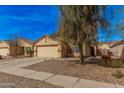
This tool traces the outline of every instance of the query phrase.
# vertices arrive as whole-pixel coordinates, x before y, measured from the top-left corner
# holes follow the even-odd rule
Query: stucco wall
[[[0,41],[0,47],[9,47],[8,43],[4,41]]]
[[[49,45],[58,44],[60,42],[55,41],[48,37],[46,37],[44,38],[35,44],[35,46],[40,45]]]
[[[27,55],[26,51],[26,47],[30,47],[33,48],[33,45],[23,40],[19,40],[19,45],[24,47],[24,54]]]
[[[61,45],[60,47],[59,42],[55,41],[52,39],[46,36],[47,37],[42,38],[42,39],[35,43],[34,48],[34,56],[37,57],[61,57]]]
[[[124,44],[119,45],[115,46],[110,49],[115,57],[122,58],[124,58]]]
[[[3,41],[0,41],[0,55],[4,56],[8,56],[10,52],[9,50],[9,46],[7,42]]]

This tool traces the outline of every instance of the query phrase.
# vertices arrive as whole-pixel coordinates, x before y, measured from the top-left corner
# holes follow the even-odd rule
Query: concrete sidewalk
[[[37,80],[44,81],[51,84],[61,86],[67,88],[123,88],[124,86],[113,84],[101,82],[90,80],[82,79],[75,77],[68,76],[62,75],[56,75],[51,73],[43,72],[38,72],[33,70],[29,70],[21,68],[21,67],[29,65],[35,64],[42,61],[40,60],[42,59],[37,59],[32,61],[31,59],[26,59],[22,60],[22,58],[20,61],[18,60],[13,63],[14,64],[16,65],[13,65],[12,64],[12,63],[8,65],[6,64],[1,65],[0,68],[0,72],[2,72],[14,75],[23,77],[32,79]],[[31,62],[26,62],[25,64],[25,61],[29,61]],[[23,61],[22,63],[20,62]],[[19,64],[17,65],[15,64]],[[18,63],[19,62],[21,63]]]

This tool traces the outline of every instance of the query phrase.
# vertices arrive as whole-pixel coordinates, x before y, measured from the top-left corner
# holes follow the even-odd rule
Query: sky
[[[57,31],[58,29],[58,25],[59,11],[58,6],[0,6],[0,40],[3,40],[10,39],[12,35],[18,34],[23,37],[28,39],[35,40],[46,34],[52,34],[52,33]]]
[[[50,35],[51,34],[57,31],[58,31],[59,25],[59,20],[60,12],[58,6],[47,6],[43,5],[39,6],[16,6],[10,5],[12,6],[0,6],[0,40],[5,40],[10,39],[12,35],[18,34],[23,37],[32,40],[36,40],[46,34]],[[108,8],[111,8],[114,12],[113,16],[112,16],[108,15],[112,12],[108,9],[107,13],[108,16],[107,16],[110,21],[112,34],[111,33],[110,40],[110,41],[114,41],[123,39],[118,35],[118,31],[115,28],[116,24],[120,22],[120,21],[123,23],[122,19],[124,18],[124,6],[108,6]],[[106,39],[106,35],[103,30],[99,30],[98,33],[99,42],[100,41],[105,41]],[[118,10],[120,11],[117,11]]]
[[[105,30],[99,29],[98,34],[98,41],[103,42],[108,42],[122,40],[124,39],[124,31],[120,31],[117,29],[117,25],[120,24],[123,26],[124,26],[124,6],[120,5],[121,6],[117,5],[113,5],[111,6],[107,6],[106,16],[108,20],[110,25],[108,31],[109,33],[110,31],[110,34],[106,34]]]

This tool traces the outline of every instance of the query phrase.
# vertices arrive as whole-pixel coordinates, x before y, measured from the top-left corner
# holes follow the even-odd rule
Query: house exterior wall
[[[20,55],[24,55],[24,47],[23,46],[19,46],[15,47],[16,46],[10,46],[9,50],[10,48],[9,52],[10,50],[10,55],[13,56]]]
[[[7,42],[5,41],[1,41],[0,44],[0,55],[3,56],[8,56],[10,52],[9,50],[9,46]]]
[[[68,52],[64,52],[69,54],[68,55],[67,57],[80,57],[80,53],[79,48],[77,45],[69,44],[68,48],[69,46],[69,51]],[[90,44],[89,44],[85,42],[83,44],[83,55],[86,57],[91,56],[91,49]],[[76,47],[78,47],[78,51],[74,51],[76,50]]]
[[[61,50],[60,52],[61,48],[61,45],[60,47],[59,42],[53,40],[47,36],[43,38],[42,39],[35,43],[34,48],[34,56],[37,57],[61,57]]]
[[[56,46],[47,46],[37,47],[37,52],[38,50],[37,55],[39,57],[56,57],[54,58],[59,57],[61,57],[60,53],[58,51],[58,45],[54,45]]]
[[[24,48],[24,55],[27,55],[26,50],[27,47],[31,47],[29,48],[33,49],[33,45],[23,40],[19,40],[19,46],[23,46]]]
[[[16,53],[15,54],[16,48],[16,47],[12,46],[11,47],[7,41],[0,41],[0,55],[6,56],[11,55],[9,56],[14,56]],[[26,52],[26,47],[31,47],[32,48],[33,47],[32,44],[29,43],[23,40],[19,40],[18,42],[19,46],[17,47],[17,51],[17,55],[27,55]]]
[[[114,57],[115,55],[115,57],[124,59],[124,44],[122,44],[120,45],[115,46],[110,48],[112,49],[110,49],[113,54]]]
[[[47,37],[45,37],[41,40],[35,44],[35,46],[42,45],[50,45],[59,44],[59,42],[55,41],[50,38],[46,36]]]
[[[100,44],[97,46],[101,49],[109,49],[109,44]]]

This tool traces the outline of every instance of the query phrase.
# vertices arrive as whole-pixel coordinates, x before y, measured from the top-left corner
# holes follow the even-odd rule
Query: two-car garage
[[[51,45],[47,46],[38,46],[37,49],[37,57],[60,57],[60,53],[58,51],[58,45]]]
[[[36,57],[50,57],[54,58],[61,57],[61,51],[60,53],[61,48],[59,44],[60,43],[56,41],[47,36],[45,36],[41,38],[37,41],[36,42],[35,44],[36,54],[35,53]]]

